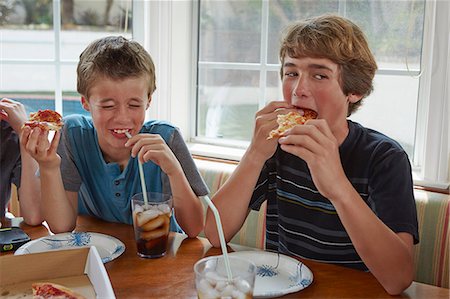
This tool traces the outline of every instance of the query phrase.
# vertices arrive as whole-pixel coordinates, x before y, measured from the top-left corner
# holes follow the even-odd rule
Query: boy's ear
[[[81,98],[81,102],[82,106],[86,111],[90,111],[90,108],[89,103],[83,95]]]
[[[349,93],[348,96],[348,101],[351,103],[356,103],[362,99],[362,96],[360,95],[355,94],[351,93]]]
[[[152,100],[151,96],[149,96],[146,106],[146,111],[150,106],[151,100]]]

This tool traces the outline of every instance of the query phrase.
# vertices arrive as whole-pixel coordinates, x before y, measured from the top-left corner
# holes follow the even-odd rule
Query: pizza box
[[[32,291],[31,284],[37,282],[51,282],[63,285],[71,289],[88,298],[116,298],[107,273],[96,248],[93,246],[81,248],[51,251],[21,255],[9,255],[0,257],[0,298],[32,298]]]

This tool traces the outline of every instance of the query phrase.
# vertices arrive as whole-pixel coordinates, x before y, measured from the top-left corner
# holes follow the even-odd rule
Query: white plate
[[[121,255],[125,249],[125,245],[121,241],[114,237],[98,233],[88,232],[76,232],[72,233],[62,233],[40,238],[29,242],[23,245],[16,250],[14,254],[17,255],[64,249],[71,249],[83,247],[95,246],[101,258],[103,263],[106,263]]]
[[[237,256],[251,261],[257,265],[257,273],[255,281],[255,285],[253,295],[256,298],[270,298],[282,296],[291,293],[299,291],[309,286],[313,280],[313,275],[309,268],[300,261],[282,254],[264,251],[240,251],[230,253],[229,255]]]

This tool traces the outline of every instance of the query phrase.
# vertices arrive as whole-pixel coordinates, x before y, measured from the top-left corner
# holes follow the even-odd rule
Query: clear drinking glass
[[[153,192],[147,192],[148,203],[146,205],[144,201],[143,193],[138,193],[132,197],[132,203],[133,223],[138,255],[145,258],[156,258],[164,256],[167,250],[168,239],[170,224],[170,220],[172,212],[172,196],[168,194]]]
[[[203,299],[230,298],[234,299],[249,298],[253,298],[253,292],[256,274],[256,265],[250,261],[239,257],[229,256],[230,266],[232,274],[232,278],[230,281],[228,278],[223,255],[218,256],[213,256],[204,258],[198,261],[194,266],[196,288],[197,290],[198,298]]]

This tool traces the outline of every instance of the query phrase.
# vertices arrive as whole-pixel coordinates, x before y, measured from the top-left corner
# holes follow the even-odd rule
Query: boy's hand
[[[31,155],[39,164],[41,170],[47,168],[59,168],[61,159],[57,153],[57,149],[61,135],[60,131],[55,132],[55,134],[51,142],[49,141],[48,136],[49,130],[42,130],[38,127],[32,129],[26,126],[21,131],[20,141],[21,147],[25,149],[27,153]]]
[[[182,170],[181,166],[179,162],[175,156],[162,137],[158,134],[138,134],[129,139],[124,145],[128,147],[132,147],[131,152],[132,157],[137,157],[142,164],[148,161],[151,161],[158,165],[162,170],[164,172],[169,176],[173,175]]]
[[[26,113],[25,109],[22,103],[6,98],[2,98],[0,101],[0,118],[8,122],[16,133],[20,135],[21,128],[23,124],[27,121],[28,117]]]
[[[249,151],[254,159],[259,159],[263,162],[270,158],[275,152],[277,147],[277,139],[267,139],[271,130],[278,128],[277,117],[280,114],[285,114],[289,112],[289,108],[293,108],[287,102],[283,101],[273,101],[257,112],[255,118],[255,127],[251,143],[249,147]]]
[[[331,131],[326,120],[322,119],[308,120],[304,125],[295,127],[285,132],[284,136],[279,139],[282,150],[297,156],[306,161],[314,182],[320,193],[325,197],[331,200],[339,195],[339,187],[345,185],[343,182],[347,179],[342,166],[339,153],[339,145],[337,140]]]

